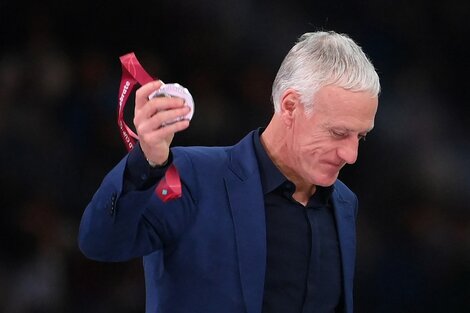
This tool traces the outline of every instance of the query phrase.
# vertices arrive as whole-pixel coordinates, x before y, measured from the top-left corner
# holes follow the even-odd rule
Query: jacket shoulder
[[[358,199],[355,193],[345,184],[340,180],[339,179],[335,182],[334,187],[335,193],[337,194],[339,199],[343,202],[349,203],[352,207],[354,212],[355,217],[356,216],[358,212]]]
[[[216,167],[226,163],[228,158],[228,151],[231,147],[215,147],[195,146],[190,147],[176,147],[172,148],[172,152],[176,163],[185,162],[190,162],[194,166],[207,166]]]
[[[357,198],[355,193],[344,183],[341,180],[337,179],[334,185],[335,190],[337,191],[344,200],[354,199]]]
[[[256,158],[254,153],[253,138],[256,132],[252,131],[234,145],[228,146],[217,146],[213,147],[205,146],[175,147],[171,149],[176,163],[180,162],[185,164],[190,163],[193,168],[196,167],[204,169],[208,169],[214,171],[220,169],[223,167],[232,169],[235,172],[241,175],[252,172],[256,168],[255,164]]]

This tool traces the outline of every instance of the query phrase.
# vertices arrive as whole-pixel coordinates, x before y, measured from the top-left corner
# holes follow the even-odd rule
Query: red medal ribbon
[[[120,57],[122,68],[122,74],[118,100],[118,114],[117,121],[122,139],[128,151],[133,149],[138,138],[137,134],[124,122],[124,110],[130,94],[136,86],[137,84],[144,85],[154,80],[154,78],[147,73],[137,59],[134,53],[132,52]],[[182,193],[181,183],[179,174],[175,166],[172,163],[167,170],[164,177],[160,181],[155,191],[158,197],[164,202],[181,197]]]

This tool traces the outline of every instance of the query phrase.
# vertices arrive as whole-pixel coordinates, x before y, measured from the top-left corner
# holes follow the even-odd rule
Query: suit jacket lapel
[[[355,202],[347,201],[343,198],[338,190],[339,188],[335,188],[333,195],[334,212],[336,221],[341,257],[343,277],[343,292],[345,299],[345,312],[347,313],[352,312],[352,293],[352,284],[354,276],[356,243],[355,238],[355,223],[354,208]]]
[[[266,233],[264,203],[257,162],[253,146],[252,133],[243,140],[231,150],[230,161],[230,167],[225,176],[226,188],[233,218],[239,261],[239,268],[243,295],[248,313],[257,313],[261,312],[264,289],[265,269],[266,263]]]

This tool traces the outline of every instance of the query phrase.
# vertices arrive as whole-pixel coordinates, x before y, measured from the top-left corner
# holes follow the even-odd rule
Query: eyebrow
[[[340,124],[342,123],[338,123],[338,125],[332,125],[331,122],[327,121],[326,120],[323,124],[323,127],[329,129],[340,129],[349,132],[355,132],[355,130],[342,125]],[[372,123],[372,126],[364,131],[364,133],[368,133],[372,131],[374,129],[375,123]]]
[[[333,126],[327,124],[326,126],[331,129],[340,129],[347,132],[351,133],[352,132],[357,132],[354,130],[346,127],[338,126],[337,127]],[[374,126],[374,125],[370,128],[369,128],[362,132],[358,132],[361,134],[367,134],[373,130]]]

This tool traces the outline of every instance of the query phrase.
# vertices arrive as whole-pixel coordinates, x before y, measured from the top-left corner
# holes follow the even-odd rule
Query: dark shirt
[[[255,136],[254,144],[260,170],[260,174],[265,203],[267,238],[267,260],[263,304],[263,313],[308,313],[335,313],[339,305],[342,292],[340,252],[333,211],[330,199],[333,187],[317,187],[316,191],[305,206],[296,201],[292,196],[295,190],[294,184],[288,181],[269,158],[260,141],[259,136]],[[258,135],[262,133],[260,128]]]

